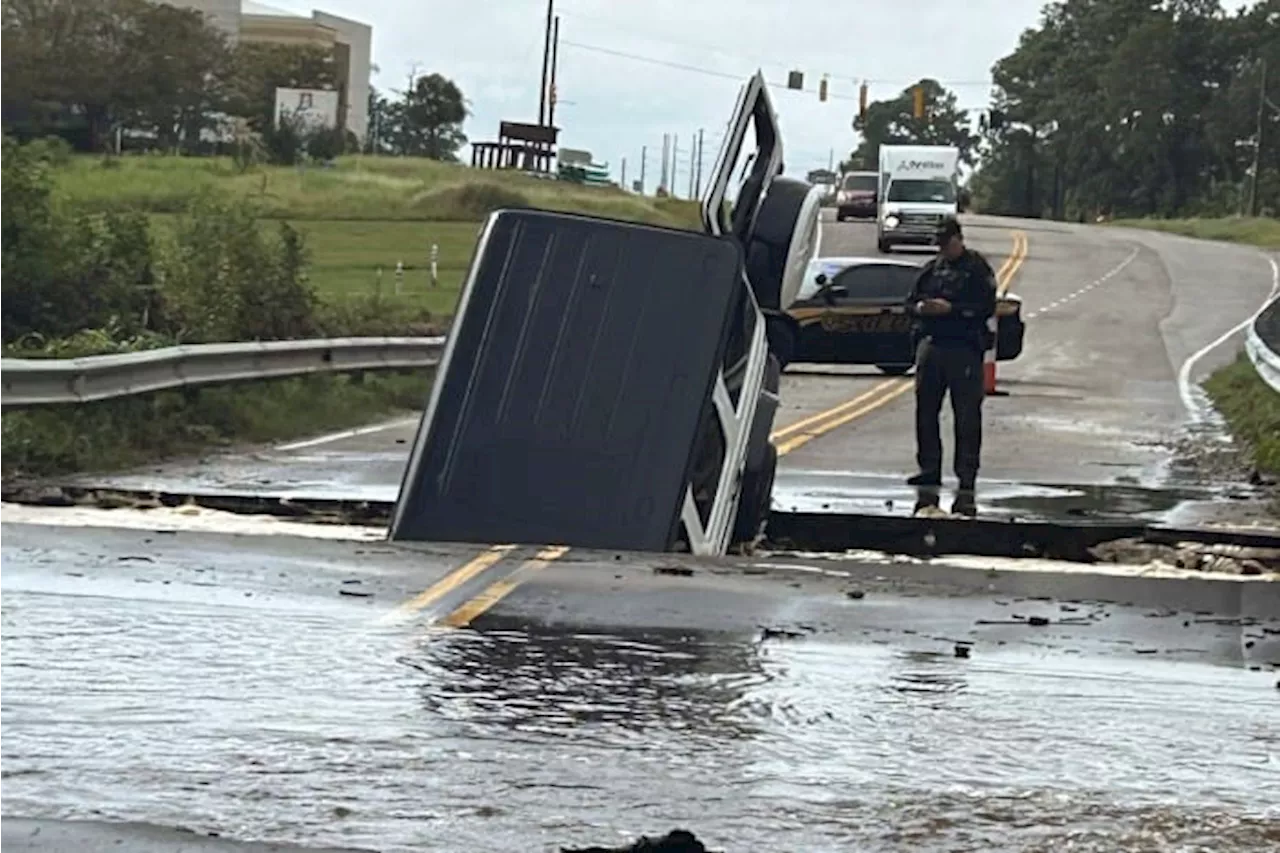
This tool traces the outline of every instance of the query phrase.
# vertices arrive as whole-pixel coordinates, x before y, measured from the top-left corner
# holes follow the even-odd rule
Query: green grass
[[[1269,474],[1280,474],[1280,395],[1263,381],[1246,355],[1241,354],[1235,362],[1217,371],[1204,383],[1204,387],[1217,409],[1225,419],[1233,436],[1249,450],[1258,469]]]
[[[1111,221],[1108,225],[1149,229],[1203,239],[1240,243],[1268,249],[1280,249],[1280,220],[1261,217],[1225,217],[1221,218],[1153,219],[1129,219]]]
[[[162,393],[77,406],[63,406],[4,413],[3,420],[3,473],[5,480],[52,476],[81,471],[108,471],[240,443],[262,443],[363,424],[395,412],[420,408],[427,396],[432,377],[429,371],[366,374],[361,381],[349,376],[317,376]]]
[[[338,307],[362,299],[376,299],[397,311],[429,312],[433,317],[446,318],[452,314],[479,234],[480,222],[329,220],[288,220],[304,237],[310,256],[308,274],[321,301]],[[153,233],[161,239],[172,229],[176,216],[168,214],[152,214]],[[430,275],[430,256],[432,244],[438,246],[437,281],[433,286]],[[263,229],[275,229],[279,220],[261,220]],[[396,264],[403,264],[403,274],[397,290]]]
[[[206,192],[248,199],[259,208],[266,228],[283,219],[303,232],[311,257],[310,276],[322,300],[335,306],[373,296],[396,311],[427,312],[442,321],[453,313],[483,217],[498,207],[531,206],[683,228],[699,228],[698,206],[688,201],[642,197],[611,188],[589,187],[533,178],[519,173],[486,171],[416,158],[343,157],[332,167],[257,167],[241,173],[230,159],[141,156],[109,159],[77,157],[57,173],[57,199],[75,210],[91,212],[147,212],[161,235],[170,220]],[[430,248],[439,246],[437,284],[430,281]],[[405,270],[397,293],[395,270],[398,262]]]
[[[265,217],[296,220],[435,221],[478,221],[494,206],[525,205],[677,227],[697,227],[697,206],[689,202],[636,196],[615,188],[591,187],[534,178],[518,173],[479,170],[417,158],[371,157],[341,157],[332,167],[256,167],[241,173],[230,159],[157,156],[135,156],[109,160],[79,156],[57,174],[58,197],[76,209],[96,211],[138,211],[150,213],[178,213],[203,192],[215,191],[255,201]]]

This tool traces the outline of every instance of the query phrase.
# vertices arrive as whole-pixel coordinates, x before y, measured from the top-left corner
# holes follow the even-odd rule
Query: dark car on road
[[[843,176],[836,198],[837,208],[836,216],[838,221],[854,218],[874,219],[877,215],[878,185],[879,180],[876,172],[851,172]]]
[[[788,360],[793,363],[870,364],[889,374],[899,375],[910,371],[914,358],[911,336],[911,320],[905,304],[923,264],[905,259],[850,257],[815,258],[810,264],[797,298],[786,311],[793,323],[794,345]],[[1022,351],[1025,328],[1020,297],[1004,292],[997,300],[997,361],[1015,360]]]

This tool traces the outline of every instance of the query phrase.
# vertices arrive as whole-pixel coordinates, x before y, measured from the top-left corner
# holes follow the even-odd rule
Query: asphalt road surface
[[[1256,250],[1148,232],[1047,222],[968,217],[967,240],[1007,273],[1009,290],[1023,297],[1029,332],[1022,357],[999,365],[998,386],[1009,395],[987,399],[981,499],[985,511],[1053,517],[1058,512],[1134,515],[1177,522],[1172,510],[1203,518],[1206,493],[1178,466],[1173,444],[1190,429],[1215,427],[1196,383],[1236,354],[1243,322],[1276,290],[1276,271],[1268,257]],[[874,369],[795,364],[785,377],[775,436],[782,458],[774,505],[781,510],[906,512],[914,500],[901,479],[915,468],[911,380],[887,378]],[[185,492],[231,491],[291,496],[394,499],[417,420],[410,416],[384,425],[262,449],[224,454],[82,481],[125,488]],[[821,251],[824,255],[875,255],[873,224],[825,222]],[[949,451],[949,413],[944,410],[944,434]],[[1025,236],[1025,251],[1015,251],[1020,235]]]
[[[563,844],[616,844],[683,825],[723,850],[1121,851],[1172,850],[1258,851],[1279,844],[1275,665],[1280,662],[1280,596],[1267,581],[950,568],[914,563],[726,560],[518,551],[432,546],[405,548],[278,536],[61,528],[7,523],[2,529],[4,839],[18,850],[223,851],[240,847],[155,828],[180,827],[242,840],[395,851],[551,851]],[[130,821],[124,828],[63,821]]]

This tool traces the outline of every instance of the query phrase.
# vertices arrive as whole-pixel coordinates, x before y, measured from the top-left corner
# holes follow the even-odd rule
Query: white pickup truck
[[[938,223],[943,217],[957,215],[958,182],[960,150],[952,146],[915,146],[881,145],[879,152],[879,184],[877,220],[877,244],[881,253],[890,253],[895,245],[936,246],[935,231]]]

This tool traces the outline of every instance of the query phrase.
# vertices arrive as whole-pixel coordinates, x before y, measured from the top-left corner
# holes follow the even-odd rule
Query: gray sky
[[[561,40],[556,121],[562,128],[562,145],[590,150],[597,162],[609,162],[615,177],[625,156],[629,181],[637,177],[642,145],[648,147],[648,185],[653,187],[664,133],[677,134],[681,153],[677,181],[682,196],[687,189],[688,144],[698,128],[706,128],[705,168],[709,168],[741,82],[758,67],[774,82],[785,82],[788,69],[804,71],[806,88],[816,89],[820,76],[829,74],[830,100],[821,104],[815,94],[774,89],[774,104],[783,125],[787,172],[797,174],[826,165],[833,149],[837,161],[856,144],[850,124],[857,107],[858,80],[868,80],[871,100],[884,99],[923,76],[936,77],[956,92],[962,107],[982,108],[988,100],[991,65],[1014,48],[1022,31],[1038,22],[1041,0],[629,0],[556,0]],[[272,5],[304,14],[314,7],[373,25],[377,88],[402,88],[415,63],[419,73],[439,72],[457,81],[472,104],[466,134],[477,142],[495,138],[499,120],[536,121],[546,1],[539,0],[272,0]]]

